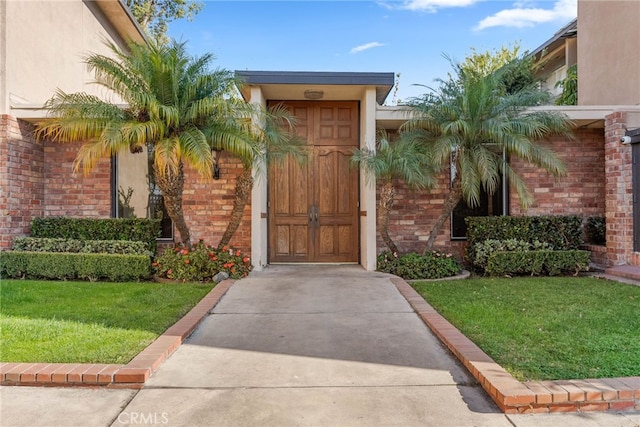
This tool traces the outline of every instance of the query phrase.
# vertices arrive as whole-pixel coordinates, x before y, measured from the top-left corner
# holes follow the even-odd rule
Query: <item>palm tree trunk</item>
[[[218,246],[220,248],[229,244],[233,236],[239,227],[243,217],[245,206],[248,204],[254,182],[250,168],[245,168],[241,174],[237,177],[236,182],[234,205],[229,222]]]
[[[388,180],[382,187],[380,193],[380,207],[378,213],[378,228],[380,231],[381,237],[389,249],[393,253],[398,253],[398,249],[397,247],[389,235],[389,221],[390,213],[394,203],[395,190],[392,181]]]
[[[460,175],[457,173],[452,183],[450,191],[445,200],[441,213],[431,231],[424,250],[425,254],[432,250],[436,239],[440,232],[446,220],[450,218],[452,213],[462,198],[462,192]]]
[[[167,170],[165,174],[158,170],[154,162],[154,171],[156,183],[163,195],[165,207],[169,216],[180,234],[182,243],[190,248],[190,232],[185,220],[182,205],[182,200],[184,184],[184,175],[182,162],[180,164],[177,174]]]

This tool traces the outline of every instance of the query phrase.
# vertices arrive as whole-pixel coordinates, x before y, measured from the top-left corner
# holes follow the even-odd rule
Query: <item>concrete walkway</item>
[[[640,414],[626,413],[503,415],[470,375],[440,343],[414,312],[385,274],[366,272],[357,266],[273,266],[235,283],[193,335],[162,365],[141,390],[4,387],[0,388],[0,426],[100,426],[117,425],[224,426],[498,426],[640,426]]]

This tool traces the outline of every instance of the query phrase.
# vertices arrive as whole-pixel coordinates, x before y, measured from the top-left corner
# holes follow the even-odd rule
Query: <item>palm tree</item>
[[[295,119],[286,108],[279,104],[266,111],[259,110],[242,122],[246,127],[246,131],[253,134],[253,139],[246,142],[249,146],[244,150],[222,145],[214,148],[221,150],[227,149],[234,153],[242,162],[243,170],[236,180],[234,204],[228,225],[218,245],[219,249],[229,244],[233,236],[239,227],[254,184],[253,172],[255,169],[258,175],[265,175],[270,161],[282,161],[288,154],[302,162],[306,157],[306,147],[303,140],[296,135],[294,130]]]
[[[453,63],[455,72],[447,81],[439,80],[440,88],[410,102],[415,115],[402,126],[410,138],[427,146],[433,157],[434,165],[438,169],[451,165],[451,186],[442,210],[430,233],[425,252],[430,251],[443,225],[463,197],[470,206],[478,206],[482,189],[493,195],[504,173],[510,185],[517,193],[524,208],[534,201],[524,182],[510,166],[503,155],[518,157],[543,169],[556,177],[566,175],[566,170],[556,154],[537,143],[552,134],[560,134],[571,138],[571,123],[565,115],[532,107],[549,104],[549,94],[531,86],[522,88],[514,93],[507,93],[502,83],[504,74],[511,71],[509,65],[489,74],[485,75],[464,69]]]
[[[249,142],[253,136],[247,133],[237,116],[246,115],[246,104],[232,96],[236,83],[231,72],[224,70],[209,70],[213,55],[207,54],[196,58],[187,55],[185,43],[174,42],[164,45],[130,43],[127,52],[109,43],[113,57],[96,54],[89,55],[86,62],[95,75],[97,83],[108,89],[120,98],[124,105],[106,101],[86,93],[67,94],[58,90],[46,105],[51,117],[38,124],[37,136],[59,142],[83,141],[74,165],[75,172],[82,169],[86,175],[96,164],[99,159],[126,150],[139,152],[150,146],[153,159],[152,172],[163,196],[166,209],[179,232],[183,243],[190,245],[190,232],[183,215],[182,198],[184,183],[184,163],[189,164],[204,177],[211,177],[213,164],[212,147],[224,146],[237,154],[248,156],[256,152]]]
[[[382,181],[380,192],[380,206],[377,212],[377,226],[383,240],[391,252],[398,253],[398,248],[389,235],[389,218],[394,202],[396,190],[394,181],[398,179],[404,181],[410,188],[422,189],[432,186],[434,182],[434,172],[431,166],[423,145],[418,144],[415,140],[400,137],[397,141],[391,143],[385,130],[380,130],[376,150],[371,150],[366,148],[356,150],[352,157],[352,163],[361,165],[370,176]]]

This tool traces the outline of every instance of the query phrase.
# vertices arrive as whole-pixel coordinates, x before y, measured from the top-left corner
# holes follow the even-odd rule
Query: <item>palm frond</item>
[[[210,146],[203,132],[195,126],[190,126],[180,133],[179,140],[181,148],[181,152],[184,153],[184,159],[190,164],[202,175],[208,178],[211,177],[213,162],[213,158]]]
[[[83,93],[68,94],[58,90],[51,99],[46,102],[45,107],[48,111],[49,117],[39,122],[36,129],[36,137],[40,139],[47,138],[60,142],[72,142],[82,140],[90,140],[98,137],[109,122],[120,122],[125,120],[125,113],[115,105],[105,102],[95,96]]]
[[[416,141],[429,147],[434,166],[439,168],[446,165],[455,153],[458,157],[453,163],[460,177],[463,196],[471,206],[478,203],[482,187],[490,194],[498,187],[504,170],[523,203],[530,203],[531,196],[523,182],[502,158],[502,151],[540,167],[556,177],[561,176],[566,172],[558,156],[539,143],[554,134],[570,139],[572,124],[565,115],[552,111],[532,110],[532,108],[548,102],[548,94],[534,89],[532,85],[526,85],[513,93],[506,92],[504,85],[504,74],[510,72],[509,68],[485,75],[466,71],[458,64],[452,62],[453,74],[447,79],[438,80],[439,87],[419,98],[414,98],[410,104],[413,111],[412,118],[402,125],[401,130]]]
[[[405,137],[401,136],[396,140],[392,142],[385,130],[379,130],[375,151],[367,148],[354,150],[351,161],[355,165],[361,165],[367,174],[367,179],[377,178],[385,182],[390,182],[395,179],[400,179],[413,188],[423,189],[433,186],[436,181],[435,177],[436,171],[431,163],[431,159],[425,146],[418,144],[411,134]]]

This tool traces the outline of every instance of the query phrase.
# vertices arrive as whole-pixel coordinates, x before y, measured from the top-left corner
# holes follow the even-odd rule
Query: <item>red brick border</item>
[[[197,305],[140,353],[125,365],[117,364],[76,364],[54,363],[0,363],[0,385],[47,386],[99,386],[117,388],[141,388],[147,380],[169,356],[173,353],[211,311],[235,281],[231,280],[225,280],[216,285]]]
[[[605,411],[610,410],[614,411],[640,410],[640,377],[559,381],[520,382],[511,376],[506,370],[496,363],[476,345],[438,313],[404,279],[392,278],[392,282],[423,321],[460,361],[477,380],[502,411],[507,414],[526,413]]]

